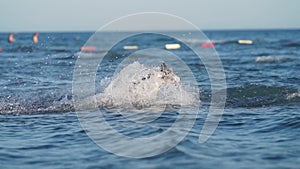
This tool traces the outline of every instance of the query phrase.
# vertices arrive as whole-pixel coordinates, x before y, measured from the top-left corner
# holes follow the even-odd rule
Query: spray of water
[[[104,78],[101,82],[101,84],[108,84],[104,90],[104,91],[91,97],[86,98],[83,103],[83,105],[90,105],[89,103],[95,101],[97,106],[101,108],[111,108],[132,109],[141,110],[147,108],[160,108],[167,105],[174,106],[184,106],[182,107],[192,106],[199,103],[198,92],[193,91],[192,87],[181,82],[181,78],[174,73],[173,70],[163,63],[159,66],[150,67],[142,64],[137,61],[135,61],[126,66],[111,78]]]

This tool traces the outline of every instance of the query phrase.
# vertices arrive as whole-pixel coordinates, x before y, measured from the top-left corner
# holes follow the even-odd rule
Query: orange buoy
[[[4,51],[3,50],[0,46],[0,52]]]
[[[14,37],[14,34],[12,33],[10,33],[8,38],[8,42],[11,43],[16,41]]]
[[[205,44],[201,44],[201,47],[205,48],[210,47],[214,47],[216,45],[213,43],[203,43]]]
[[[96,46],[83,46],[79,49],[82,51],[93,51],[97,50]]]
[[[37,32],[33,34],[32,40],[34,43],[38,43],[38,39],[39,33],[38,34]]]

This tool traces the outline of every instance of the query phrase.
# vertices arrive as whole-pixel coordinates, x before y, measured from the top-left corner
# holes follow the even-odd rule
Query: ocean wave
[[[74,106],[72,101],[72,97],[71,93],[66,93],[61,90],[52,90],[51,92],[43,90],[38,91],[40,92],[30,92],[17,94],[17,92],[13,93],[15,95],[9,94],[5,96],[0,96],[2,97],[0,101],[0,114],[12,114],[16,115],[21,114],[29,114],[52,113],[58,113],[74,111]]]
[[[104,78],[101,82],[101,84],[105,84],[104,91],[92,96],[87,96],[80,100],[76,107],[80,110],[93,109],[96,103],[97,108],[112,109],[128,109],[139,110],[153,108],[164,109],[166,105],[173,107],[183,106],[187,107],[192,106],[199,106],[200,102],[199,97],[199,91],[181,82],[181,78],[174,73],[172,69],[168,67],[165,63],[158,67],[148,67],[138,62],[134,62],[121,69],[116,75],[111,78]],[[47,113],[74,111],[74,104],[72,95],[70,91],[66,93],[61,89],[52,91],[50,90],[41,89],[35,92],[27,92],[26,94],[22,92],[19,96],[16,96],[16,92],[8,96],[3,96],[0,102],[0,114],[24,114]]]
[[[68,104],[62,103],[59,105],[44,106],[40,104],[35,105],[27,104],[13,103],[9,102],[7,103],[3,102],[1,103],[0,104],[0,114],[11,114],[15,115],[26,114],[34,114],[61,113],[74,111],[74,107],[73,104]]]
[[[300,90],[298,91],[287,95],[286,99],[288,100],[299,99],[300,97]]]
[[[3,51],[6,51],[4,52],[15,53],[17,52],[22,53],[30,53],[37,50],[38,48],[33,46],[25,45],[20,45],[18,46],[5,48],[7,49]]]
[[[300,43],[298,42],[289,42],[285,44],[282,46],[289,47],[300,47]]]
[[[254,84],[247,84],[247,85],[236,87],[226,89],[228,93],[227,98],[227,103],[226,105],[230,107],[249,107],[247,108],[256,107],[261,107],[270,106],[289,103],[298,102],[299,102],[299,94],[300,94],[298,90],[289,87],[281,86],[270,86]]]
[[[240,107],[249,108],[273,106],[284,104],[298,104],[300,101],[300,90],[283,86],[272,86],[253,84],[248,84],[242,86],[227,88],[227,96],[226,107],[231,108]],[[66,93],[60,91],[57,91],[46,94],[39,94],[34,97],[29,97],[25,95],[19,95],[18,97],[8,96],[10,97],[3,96],[0,102],[0,114],[26,114],[49,113],[59,113],[75,111],[72,94],[70,92]],[[147,104],[146,100],[140,99],[142,95],[131,100],[125,100],[131,97],[128,96],[126,98],[120,96],[127,96],[121,93],[114,97],[108,94],[102,94],[94,95],[101,107],[111,108],[131,106],[135,107],[137,109],[147,108]],[[203,106],[209,106],[211,93],[207,91],[201,91],[201,101]],[[162,98],[169,98],[161,101],[169,101],[171,96]],[[189,99],[185,98],[186,104],[190,103]],[[118,100],[118,104],[112,104]],[[173,100],[174,106],[177,100]],[[161,102],[162,104],[166,104],[166,102]],[[91,102],[90,104],[84,104],[91,106]],[[116,99],[113,101],[109,99]],[[118,93],[118,90],[114,91]]]
[[[283,62],[291,60],[290,58],[277,57],[269,56],[258,56],[260,57],[256,57],[255,62],[258,63],[262,64],[265,63],[274,63]]]

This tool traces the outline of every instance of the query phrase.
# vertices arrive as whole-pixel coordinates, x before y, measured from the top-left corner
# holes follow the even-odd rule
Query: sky
[[[142,12],[160,12],[167,13],[184,18],[203,30],[241,29],[300,29],[300,0],[207,0],[116,0],[0,0],[0,32],[16,32],[39,31],[95,31],[104,25],[114,20],[127,15]],[[161,22],[157,22],[158,26]],[[181,29],[180,27],[175,29]]]

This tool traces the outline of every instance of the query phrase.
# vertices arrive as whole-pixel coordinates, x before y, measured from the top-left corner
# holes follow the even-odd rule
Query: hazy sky
[[[0,32],[35,31],[94,31],[105,24],[113,20],[126,15],[139,12],[163,12],[168,13],[182,17],[188,20],[202,29],[258,29],[279,28],[283,29],[288,28],[300,28],[300,0],[207,0],[130,0],[40,0],[0,0]]]

